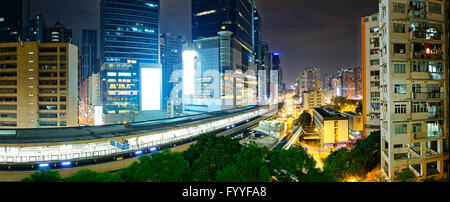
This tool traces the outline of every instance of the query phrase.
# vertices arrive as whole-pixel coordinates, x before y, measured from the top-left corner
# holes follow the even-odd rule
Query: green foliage
[[[307,154],[307,152],[301,147],[292,147],[288,150],[279,150],[271,152],[270,163],[270,170],[272,174],[278,182],[305,182],[326,181],[330,181],[332,178],[324,176],[320,172],[315,166],[316,164],[313,158]]]
[[[64,179],[63,181],[66,182],[122,182],[122,180],[119,175],[105,172],[98,172],[87,169],[82,169],[70,177]]]
[[[190,173],[190,169],[189,164],[184,158],[182,153],[174,153],[166,149],[163,152],[154,154],[150,156],[143,156],[139,158],[139,163],[135,162],[128,167],[119,171],[118,170],[118,175],[126,182],[145,182],[149,181],[156,182],[181,182],[185,180]]]
[[[368,138],[361,140],[357,142],[355,147],[351,150],[341,149],[330,154],[326,159],[324,163],[325,165],[325,172],[332,175],[334,179],[338,181],[342,181],[350,177],[358,177],[362,178],[369,172],[375,168],[380,162],[380,131],[375,131],[370,134]]]
[[[242,182],[244,181],[244,177],[236,165],[232,165],[224,168],[224,169],[217,172],[217,176],[216,178],[217,182]]]
[[[332,99],[332,103],[330,104],[330,108],[331,107],[338,111],[342,111],[345,105],[356,105],[357,107],[356,112],[361,113],[362,111],[362,106],[360,101],[348,99],[345,97],[336,97]],[[357,111],[360,110],[359,112]]]
[[[190,146],[190,148],[184,152],[184,157],[189,163],[192,169],[191,180],[195,182],[207,182],[216,181],[217,172],[223,169],[227,166],[233,164],[233,155],[239,153],[241,150],[241,146],[237,140],[232,140],[228,138],[224,137],[217,137],[211,134],[212,135],[204,135],[200,137],[195,145]]]
[[[311,115],[307,112],[303,112],[298,119],[297,124],[301,125],[304,128],[311,125],[312,119]]]
[[[32,173],[30,177],[25,178],[20,181],[22,182],[61,182],[61,178],[60,177],[59,172],[55,171],[42,171],[38,172]]]
[[[240,152],[234,155],[234,160],[232,166],[234,165],[242,174],[243,178],[243,182],[266,182],[270,181],[271,176],[266,158],[269,151],[265,148],[258,147],[256,144],[252,143],[246,147]]]
[[[416,181],[416,177],[414,173],[408,168],[404,168],[396,177],[398,178],[396,180],[400,182],[414,182]]]
[[[357,113],[361,114],[363,110],[363,107],[361,102],[358,102],[357,108],[356,109],[356,113]]]

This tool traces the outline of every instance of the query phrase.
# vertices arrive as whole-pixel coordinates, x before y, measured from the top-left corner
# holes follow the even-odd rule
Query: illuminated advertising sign
[[[141,85],[141,92],[142,102],[141,106],[142,111],[156,110],[160,110],[161,106],[161,79],[162,75],[161,70],[160,68],[141,68],[141,79],[140,77]]]

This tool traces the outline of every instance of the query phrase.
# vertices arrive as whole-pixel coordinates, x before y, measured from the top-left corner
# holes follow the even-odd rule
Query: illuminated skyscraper
[[[108,114],[123,114],[138,113],[141,111],[147,111],[160,110],[162,101],[161,94],[162,77],[159,50],[160,46],[159,23],[160,8],[159,0],[102,0],[100,4],[101,25],[100,34],[100,56],[101,70],[100,75],[103,88],[101,93],[103,97],[104,112]]]
[[[173,88],[173,84],[170,80],[173,72],[179,67],[181,67],[182,61],[182,46],[184,42],[185,44],[185,39],[181,36],[174,36],[170,33],[165,33],[161,35],[160,44],[161,42],[161,53],[162,75],[162,89],[163,105],[162,103],[163,108],[167,108],[167,102],[170,98],[171,92]]]

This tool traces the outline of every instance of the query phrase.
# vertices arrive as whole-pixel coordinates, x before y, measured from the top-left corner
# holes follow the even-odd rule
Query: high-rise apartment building
[[[381,0],[379,6],[380,52],[381,124],[381,169],[382,173],[388,181],[395,181],[398,174],[405,168],[410,170],[419,178],[435,177],[440,178],[448,176],[448,150],[449,122],[448,118],[449,102],[448,86],[449,82],[448,65],[448,35],[443,34],[448,31],[448,0],[425,0],[421,1],[409,0]]]
[[[307,67],[304,71],[300,73],[299,78],[300,93],[302,93],[306,91],[320,91],[321,88],[319,80],[320,76],[320,69],[315,67]]]
[[[325,100],[328,104],[330,102],[333,97],[333,91],[334,89],[332,87],[333,74],[329,73],[326,73],[324,77],[324,85],[323,83],[324,91]]]
[[[352,68],[343,68],[341,72],[342,86],[343,96],[348,98],[349,99],[354,99],[356,96],[356,81],[355,70]]]
[[[47,127],[70,126],[78,126],[78,48],[72,44],[64,43],[50,43],[24,42],[16,42],[12,43],[0,43],[0,128],[28,128]]]
[[[27,38],[27,32],[26,32],[28,24],[28,20],[30,15],[30,0],[4,0],[0,2],[0,43],[7,42],[16,42],[20,40],[24,42]]]
[[[324,91],[312,91],[308,92],[304,92],[303,94],[304,100],[303,99],[304,108],[310,111],[315,108],[319,108],[325,105],[325,98]]]
[[[104,111],[107,114],[134,114],[144,111],[156,111],[161,110],[162,101],[161,94],[162,77],[160,59],[160,31],[159,24],[160,8],[159,0],[102,0],[100,4],[100,27],[100,61],[101,68],[100,73]]]
[[[363,17],[361,19],[362,47],[362,57],[363,91],[363,113],[364,129],[363,131],[365,138],[372,132],[380,129],[380,65],[380,56],[379,52],[380,48],[379,39],[379,28],[378,13],[372,15]]]

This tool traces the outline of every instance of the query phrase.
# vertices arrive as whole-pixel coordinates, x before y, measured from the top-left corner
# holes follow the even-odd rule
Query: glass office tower
[[[137,113],[141,111],[156,110],[161,110],[161,70],[159,46],[159,14],[159,0],[102,0],[100,4],[101,14],[100,47],[100,53],[102,92],[102,99],[105,113],[110,114],[118,114]]]
[[[192,39],[194,40],[217,36],[218,31],[229,31],[233,33],[232,37],[237,39],[240,42],[242,54],[243,68],[242,68],[244,72],[248,70],[249,63],[254,61],[253,53],[254,49],[253,41],[254,37],[254,3],[252,0],[223,0],[219,1],[215,0],[192,0]]]
[[[162,75],[162,87],[163,105],[162,103],[163,108],[167,109],[167,102],[170,98],[173,87],[173,83],[170,81],[172,74],[177,68],[181,68],[182,60],[182,46],[185,41],[184,37],[180,36],[175,36],[170,33],[165,33],[161,35],[160,43],[161,47],[161,53]]]
[[[98,70],[97,65],[98,67],[97,58],[97,30],[93,30],[85,29],[83,30],[82,41],[82,58],[81,81],[83,81],[93,74],[99,73],[98,72]]]

